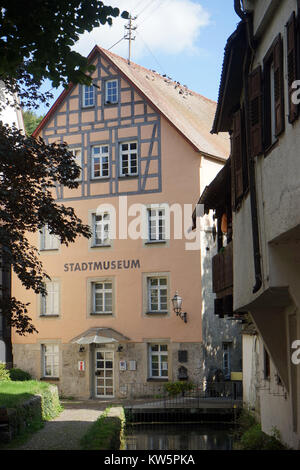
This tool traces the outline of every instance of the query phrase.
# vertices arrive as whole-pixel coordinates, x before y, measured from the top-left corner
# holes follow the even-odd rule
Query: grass
[[[121,417],[112,417],[108,416],[109,411],[111,407],[108,407],[99,418],[95,421],[81,440],[81,446],[82,450],[119,450],[122,444],[122,438],[125,422],[124,411]]]
[[[14,408],[19,405],[31,398],[35,395],[39,394],[43,394],[48,388],[49,384],[45,382],[40,382],[33,380],[28,381],[0,381],[0,406],[3,406],[7,408]]]
[[[11,408],[15,409],[14,421],[17,431],[12,442],[6,444],[4,443],[0,445],[0,449],[13,449],[24,443],[33,433],[43,428],[45,421],[52,419],[62,411],[62,407],[59,401],[57,390],[53,389],[48,382],[40,382],[33,379],[28,381],[0,381],[0,407]],[[41,408],[36,410],[34,413],[26,411],[27,408],[20,406],[25,402],[34,397],[36,395],[41,395]]]

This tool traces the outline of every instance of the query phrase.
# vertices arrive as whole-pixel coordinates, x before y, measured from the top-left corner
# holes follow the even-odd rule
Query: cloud
[[[118,7],[121,11],[126,10],[138,16],[134,23],[137,29],[134,35],[136,38],[132,46],[132,58],[136,61],[148,53],[149,48],[154,53],[161,52],[169,54],[194,53],[198,52],[197,43],[200,33],[203,28],[210,24],[210,15],[198,2],[191,0],[106,0],[106,3]],[[128,51],[128,41],[120,39],[124,36],[124,27],[128,21],[118,18],[113,21],[113,26],[106,25],[95,29],[89,33],[84,33],[74,48],[83,55],[87,55],[97,43],[101,47],[108,49],[119,41],[121,41],[111,49],[112,51],[124,57],[127,57]]]

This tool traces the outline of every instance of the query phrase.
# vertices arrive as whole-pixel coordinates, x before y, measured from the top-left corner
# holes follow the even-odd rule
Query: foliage
[[[239,450],[283,450],[287,448],[281,443],[280,438],[280,434],[277,429],[273,428],[271,435],[264,433],[261,429],[261,425],[257,422],[255,418],[252,414],[245,410],[243,410],[238,419],[237,422],[238,427],[234,434],[234,435],[237,440],[237,446]]]
[[[182,381],[179,381],[175,382],[169,382],[165,384],[164,383],[164,388],[167,393],[171,396],[176,396],[180,394],[184,394],[185,392],[193,389],[194,388],[194,384],[190,382]]]
[[[56,413],[61,409],[56,388],[45,382],[41,382],[34,380],[28,381],[8,381],[0,383],[0,405],[9,408],[15,408],[31,398],[35,395],[41,395],[42,399],[43,419],[47,419]]]
[[[25,381],[30,380],[32,379],[31,375],[27,372],[21,369],[17,368],[13,368],[9,370],[10,379],[13,381]]]
[[[24,8],[20,8],[20,0],[2,0],[1,4],[0,25],[1,32],[0,45],[0,76],[8,90],[18,93],[22,105],[38,107],[38,101],[47,102],[52,93],[42,94],[39,89],[44,79],[49,79],[56,89],[60,84],[67,86],[69,82],[90,84],[89,75],[94,69],[83,56],[72,49],[81,34],[94,28],[107,23],[111,25],[114,18],[120,15],[119,9],[104,5],[103,1],[95,0],[57,0],[53,1],[37,0],[27,0],[26,5],[26,14],[24,14]],[[128,19],[128,13],[124,11],[121,16]]]
[[[81,446],[82,450],[119,450],[122,443],[125,421],[124,409],[120,417],[112,416],[113,417],[108,416],[110,408],[109,406],[103,413],[91,426],[88,431],[85,435],[81,440]]]
[[[6,367],[6,365],[2,363],[0,363],[0,382],[5,381],[9,381],[11,380],[10,376],[9,371]]]
[[[72,208],[56,203],[54,197],[55,189],[61,185],[71,189],[79,187],[76,181],[80,171],[72,154],[64,143],[47,145],[41,137],[37,140],[23,135],[16,127],[9,128],[0,121],[0,237],[2,249],[2,255],[0,268],[7,272],[12,268],[26,289],[31,289],[37,294],[46,295],[44,280],[49,279],[39,260],[37,249],[30,244],[26,234],[38,232],[44,225],[66,245],[74,241],[79,236],[90,237],[89,226],[84,226]],[[69,83],[78,83],[91,84],[90,76],[94,69],[87,59],[71,49],[81,34],[105,23],[112,24],[112,19],[120,14],[119,9],[105,6],[103,2],[96,0],[58,0],[54,1],[30,0],[26,1],[26,15],[18,0],[2,0],[0,12],[0,86],[6,90],[0,95],[0,113],[6,106],[19,105],[28,109],[37,109],[42,102],[48,104],[52,92],[41,92],[41,86],[47,78],[56,89],[60,84],[67,87]],[[29,315],[28,305],[11,296],[10,292],[2,287],[0,294],[0,309],[6,317],[6,323],[15,328],[17,333],[21,335],[36,331]],[[127,18],[129,13],[123,12],[122,17]]]
[[[3,250],[3,260],[4,266],[12,266],[19,279],[27,289],[31,289],[37,294],[46,295],[45,282],[50,277],[43,270],[42,264],[38,257],[38,249],[29,243],[26,233],[39,231],[47,224],[50,232],[58,236],[63,244],[67,245],[81,235],[88,238],[90,234],[90,228],[82,224],[80,219],[75,215],[74,209],[57,203],[54,198],[53,190],[56,184],[61,184],[69,188],[75,188],[79,184],[74,180],[79,174],[79,169],[74,160],[73,154],[67,150],[67,144],[56,144],[46,145],[42,139],[37,140],[33,138],[24,136],[19,130],[5,126],[0,121],[0,174],[3,174],[0,189],[0,237]],[[30,322],[27,305],[10,296],[8,291],[3,290],[3,296],[0,302],[0,307],[7,315],[11,312],[11,323],[19,334],[30,333],[37,330]]]
[[[43,116],[38,116],[33,112],[29,110],[27,110],[22,112],[24,123],[25,129],[27,136],[30,136],[37,127],[43,118]]]

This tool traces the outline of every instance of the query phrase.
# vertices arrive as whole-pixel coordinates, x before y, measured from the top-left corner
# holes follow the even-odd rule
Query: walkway
[[[80,450],[80,440],[87,431],[89,427],[103,412],[112,402],[93,400],[86,401],[66,400],[61,400],[64,410],[54,420],[45,422],[44,428],[33,434],[31,438],[24,444],[16,449],[20,450]]]

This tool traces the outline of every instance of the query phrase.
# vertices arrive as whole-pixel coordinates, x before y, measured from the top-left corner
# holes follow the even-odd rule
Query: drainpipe
[[[237,15],[243,20],[245,16],[245,15],[241,7],[241,1],[239,0],[234,0],[234,8]]]
[[[248,159],[249,165],[248,164],[249,176],[249,186],[251,210],[252,233],[253,243],[254,266],[255,270],[255,284],[252,291],[254,294],[259,291],[262,285],[261,257],[260,250],[258,215],[256,191],[255,166],[254,157],[250,156]],[[248,117],[249,115],[248,86],[248,73],[254,52],[254,46],[251,21],[248,15],[243,14],[243,20],[246,24],[248,43],[251,52],[248,56],[246,65],[244,71],[245,108]],[[246,122],[246,141],[250,143],[250,134],[249,123],[250,121],[247,117]],[[238,2],[240,10],[240,0],[235,1],[235,8]],[[250,148],[248,144],[246,148]]]

